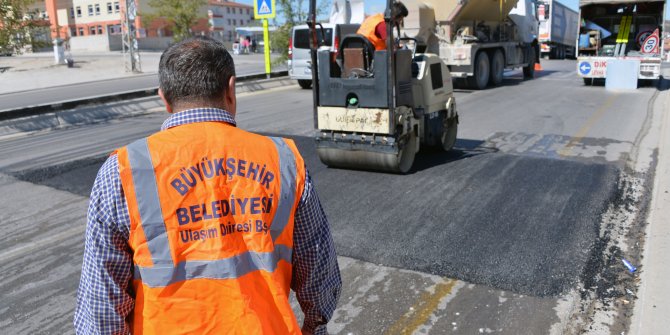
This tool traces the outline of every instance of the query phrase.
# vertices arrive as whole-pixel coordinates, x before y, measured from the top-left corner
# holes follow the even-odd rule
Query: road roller
[[[387,50],[377,50],[363,35],[349,34],[342,38],[336,51],[320,46],[318,30],[323,29],[315,19],[316,0],[310,0],[310,10],[308,18],[312,63],[313,85],[314,117],[316,150],[321,162],[331,167],[407,173],[411,168],[421,145],[437,146],[447,151],[453,148],[457,137],[458,119],[451,75],[447,67],[437,55],[425,52],[427,48],[414,38],[402,37],[400,28],[393,29],[391,22],[391,9],[392,0],[388,0],[384,16],[387,29]]]

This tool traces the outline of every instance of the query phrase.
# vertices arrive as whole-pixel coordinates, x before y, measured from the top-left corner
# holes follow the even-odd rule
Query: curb
[[[96,104],[133,99],[157,95],[158,87],[153,88],[136,90],[96,96],[73,100],[60,101],[52,103],[25,107],[16,109],[0,110],[0,121],[4,121],[14,119],[33,116],[70,109],[89,104]],[[267,75],[264,73],[248,75],[237,78],[237,82],[243,87],[248,85],[252,82],[258,81],[260,85],[264,80],[271,81],[275,78],[280,78],[287,79],[288,71],[280,71],[270,73],[270,79],[266,79]]]
[[[658,146],[658,157],[651,195],[650,211],[647,218],[648,225],[645,229],[646,239],[643,252],[642,270],[640,275],[641,281],[638,291],[638,299],[635,304],[629,333],[642,335],[647,334],[663,334],[667,326],[665,320],[670,310],[670,288],[665,284],[670,273],[665,260],[670,250],[670,228],[667,224],[670,219],[670,197],[668,193],[670,188],[670,138],[669,134],[670,126],[670,91],[669,93],[670,83],[666,78],[664,83],[659,83],[659,88],[664,96],[663,102],[659,102],[661,116],[660,135]],[[666,74],[670,74],[670,70],[665,70]]]

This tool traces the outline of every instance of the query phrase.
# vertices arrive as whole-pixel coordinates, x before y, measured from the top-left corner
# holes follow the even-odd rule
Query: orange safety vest
[[[377,36],[375,32],[377,24],[384,22],[384,18],[383,14],[376,14],[366,18],[358,29],[357,33],[366,37],[374,46],[376,50],[386,50],[386,41]]]
[[[292,275],[293,229],[295,211],[303,191],[305,178],[304,162],[293,141],[250,133],[221,122],[202,122],[182,125],[162,131],[117,150],[121,182],[127,203],[131,223],[129,244],[133,253],[134,271],[133,287],[136,297],[134,311],[129,319],[132,334],[300,334],[300,328],[288,301]]]

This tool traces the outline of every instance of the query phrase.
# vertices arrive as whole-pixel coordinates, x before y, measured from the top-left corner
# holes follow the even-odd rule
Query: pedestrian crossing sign
[[[254,0],[254,15],[255,19],[266,19],[275,17],[275,0]]]

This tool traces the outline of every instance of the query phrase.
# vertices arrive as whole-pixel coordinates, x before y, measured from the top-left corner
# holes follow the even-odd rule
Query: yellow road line
[[[565,146],[565,147],[558,152],[559,156],[564,157],[570,155],[572,148],[576,145],[583,140],[583,139],[588,133],[592,126],[604,115],[614,102],[618,96],[618,93],[609,97],[605,102],[587,121],[584,125],[570,140]]]
[[[435,310],[436,310],[441,300],[450,293],[457,282],[456,280],[448,280],[448,281],[436,284],[434,293],[427,292],[423,293],[417,302],[412,307],[409,312],[404,315],[399,319],[389,328],[385,332],[385,334],[396,335],[396,334],[407,335],[411,334],[427,321]]]

